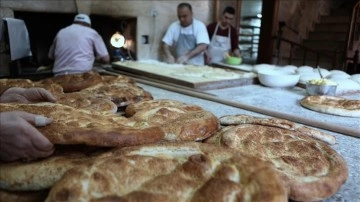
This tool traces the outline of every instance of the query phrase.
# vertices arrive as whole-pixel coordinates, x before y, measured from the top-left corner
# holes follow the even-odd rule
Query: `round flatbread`
[[[114,103],[119,107],[123,107],[129,105],[129,104],[147,100],[152,100],[153,98],[151,94],[135,84],[126,82],[125,83],[121,83],[115,82],[117,83],[112,83],[108,84],[104,83],[100,83],[94,86],[84,89],[80,92],[93,95],[96,97],[101,98],[105,98],[110,100]]]
[[[348,178],[348,169],[345,160],[335,151],[330,147],[320,141],[315,140],[298,132],[275,127],[266,126],[255,124],[240,124],[242,125],[228,126],[224,127],[213,136],[205,142],[228,147],[235,149],[245,154],[255,156],[267,161],[271,162],[281,176],[289,191],[289,198],[298,201],[317,201],[325,199],[335,194]]]
[[[328,96],[307,96],[300,100],[300,104],[304,107],[305,107],[314,111],[330,114],[334,115],[352,117],[360,117],[360,100],[352,100],[340,97]]]
[[[65,93],[57,96],[57,103],[70,106],[78,109],[82,109],[98,111],[103,112],[116,113],[118,108],[117,105],[110,100],[105,98],[98,98],[91,94],[87,94],[80,92],[75,92],[71,93]]]
[[[117,149],[96,159],[90,164],[79,166],[70,170],[52,188],[46,201],[149,201],[199,201],[213,202],[224,201],[250,201],[287,202],[287,194],[281,181],[274,170],[269,164],[254,157],[249,157],[238,153],[233,150],[202,143],[188,143],[180,144],[147,145]]]
[[[0,112],[18,110],[40,115],[53,119],[52,123],[43,127],[39,127],[38,130],[54,144],[68,145],[69,144],[83,144],[87,145],[108,147],[121,146],[127,146],[162,141],[165,135],[163,131],[160,127],[136,127],[131,121],[124,117],[119,116],[115,114],[106,113],[94,111],[78,109],[68,106],[60,104],[49,103],[31,104],[12,104],[0,103]]]
[[[133,103],[127,106],[125,110],[125,115],[129,117],[133,116],[138,111],[151,109],[159,107],[173,107],[180,108],[187,111],[197,111],[204,110],[199,106],[195,105],[191,105],[186,103],[175,100],[165,99],[155,99],[157,100],[140,101],[142,102]]]
[[[54,83],[61,85],[65,93],[79,91],[86,88],[93,86],[101,82],[102,78],[100,74],[96,72],[92,71],[89,72],[80,74],[74,74],[62,75],[45,79],[39,81],[39,83],[45,84],[49,84]]]

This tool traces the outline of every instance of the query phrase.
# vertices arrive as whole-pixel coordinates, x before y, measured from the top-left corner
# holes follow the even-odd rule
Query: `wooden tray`
[[[112,63],[112,68],[118,70],[135,74],[148,77],[149,78],[155,79],[187,87],[202,90],[208,90],[226,88],[253,84],[258,82],[256,76],[250,77],[244,75],[247,73],[241,73],[237,71],[225,70],[235,74],[240,74],[239,78],[229,79],[210,78],[198,77],[183,77],[175,76],[171,73],[178,71],[184,71],[188,68],[204,68],[204,71],[209,70],[209,68],[221,70],[220,68],[205,66],[198,67],[185,65],[169,65],[165,63],[158,62],[154,62],[154,64],[149,63],[145,63],[134,61],[127,61],[125,62],[116,62]]]

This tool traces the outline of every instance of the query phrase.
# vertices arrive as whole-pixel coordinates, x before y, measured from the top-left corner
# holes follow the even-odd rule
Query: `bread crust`
[[[162,140],[164,136],[164,133],[160,127],[135,127],[131,125],[131,121],[123,117],[113,114],[77,109],[65,105],[49,103],[29,104],[12,104],[0,103],[0,111],[25,111],[30,113],[42,115],[53,119],[53,122],[47,126],[38,128],[40,132],[50,140],[53,144],[83,144],[97,146],[104,146],[108,147],[119,146],[127,146],[155,142]]]
[[[304,107],[310,109],[314,111],[330,114],[335,115],[351,117],[360,117],[360,100],[352,100],[344,98],[331,96],[307,96],[300,100],[300,104]]]
[[[118,201],[225,201],[229,200],[240,201],[246,200],[275,202],[287,201],[287,194],[280,179],[269,164],[256,158],[239,154],[233,150],[202,143],[194,143],[147,145],[117,149],[98,158],[89,164],[71,169],[52,188],[46,201],[107,201],[111,200]]]
[[[292,131],[280,128],[255,124],[240,124],[242,125],[227,126],[218,131],[215,135],[204,142],[228,147],[236,149],[245,154],[256,156],[264,160],[272,162],[284,181],[289,190],[289,198],[296,201],[316,201],[325,199],[335,194],[348,178],[348,170],[346,162],[337,152],[327,145],[319,141],[313,139],[296,131]]]
[[[84,109],[97,111],[113,113],[116,113],[118,108],[117,107],[112,101],[105,98],[98,98],[93,95],[79,92],[75,92],[71,93],[67,93],[61,94],[57,96],[57,103],[70,106],[79,109]]]
[[[225,125],[225,126],[229,125],[250,124],[256,124],[260,125],[276,127],[288,130],[300,132],[301,133],[308,136],[332,145],[336,143],[336,139],[335,137],[331,135],[309,127],[292,122],[288,120],[276,118],[263,118],[252,116],[241,114],[237,114],[239,115],[228,115],[221,117],[220,118],[221,125]]]
[[[123,107],[129,105],[129,104],[147,100],[152,100],[153,98],[151,94],[140,87],[134,84],[130,83],[112,83],[108,84],[104,83],[99,83],[99,84],[82,90],[83,93],[95,95],[96,97],[109,99],[110,100],[115,103],[118,107]]]
[[[78,74],[76,74],[62,75],[45,79],[39,81],[39,83],[45,84],[49,84],[54,83],[59,84],[63,89],[65,93],[80,91],[81,90],[95,85],[101,82],[102,82],[102,78],[100,74],[96,72],[92,71],[84,73]]]
[[[189,111],[198,111],[203,110],[200,106],[194,105],[192,105],[178,101],[169,99],[155,99],[157,100],[152,100],[144,101],[136,103],[133,103],[127,106],[125,110],[125,115],[129,117],[133,116],[133,115],[139,111],[157,108],[158,107],[175,107],[182,110]]]

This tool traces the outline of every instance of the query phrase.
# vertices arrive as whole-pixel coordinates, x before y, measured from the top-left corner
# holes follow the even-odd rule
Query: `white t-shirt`
[[[95,56],[100,57],[108,56],[108,52],[105,44],[101,36],[92,28],[77,24],[73,24],[69,26],[60,30],[56,36],[51,47],[50,48],[48,56],[51,58],[55,59],[53,70],[54,75],[56,75],[82,73],[90,71],[92,68],[95,60]]]
[[[184,34],[191,34],[195,35],[196,39],[196,44],[209,44],[210,42],[207,30],[205,24],[199,20],[193,19],[193,20],[192,24],[186,27],[181,27],[180,22],[181,21],[176,21],[171,24],[162,40],[165,43],[170,46],[174,45],[175,44],[176,45],[180,32]]]

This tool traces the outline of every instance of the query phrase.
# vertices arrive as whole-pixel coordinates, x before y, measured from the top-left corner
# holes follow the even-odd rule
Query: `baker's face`
[[[192,22],[192,11],[190,11],[190,9],[186,7],[182,7],[184,8],[180,8],[177,10],[178,18],[182,27],[186,27],[190,25]]]
[[[221,22],[222,26],[227,26],[231,25],[231,24],[234,19],[234,15],[232,14],[226,13],[226,12],[222,15]]]

